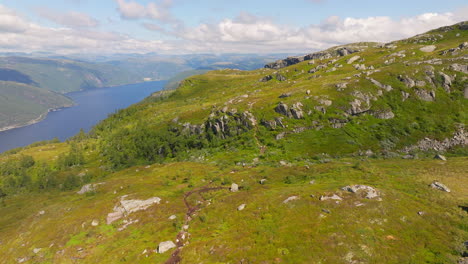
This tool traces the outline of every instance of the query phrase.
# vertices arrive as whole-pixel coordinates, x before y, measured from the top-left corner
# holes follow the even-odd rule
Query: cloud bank
[[[140,21],[142,27],[146,30],[166,35],[165,40],[143,40],[118,32],[107,32],[98,29],[99,22],[85,14],[75,13],[61,14],[45,9],[39,11],[40,15],[56,23],[58,27],[47,27],[32,22],[26,17],[0,4],[0,51],[18,51],[29,52],[38,51],[62,54],[77,53],[143,53],[154,52],[172,54],[209,52],[216,53],[230,52],[237,53],[270,53],[275,52],[304,53],[327,48],[334,45],[365,41],[386,42],[412,36],[439,27],[454,24],[465,20],[468,15],[468,7],[446,13],[426,13],[411,17],[396,19],[384,16],[360,18],[331,16],[318,24],[313,24],[303,27],[295,27],[280,24],[269,18],[259,17],[243,11],[236,18],[226,18],[214,23],[201,23],[192,27],[185,26],[183,22],[174,17],[170,12],[172,3],[170,0],[142,5],[130,0],[115,0],[118,13],[122,19]]]

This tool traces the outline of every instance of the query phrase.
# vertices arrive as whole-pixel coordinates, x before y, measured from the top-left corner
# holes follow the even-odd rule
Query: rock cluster
[[[452,138],[447,138],[442,141],[434,140],[436,139],[425,138],[421,140],[415,145],[407,147],[402,152],[408,153],[417,150],[425,151],[434,150],[439,152],[443,152],[453,147],[458,146],[468,146],[468,132],[465,132],[464,128],[460,128],[457,132],[455,132]]]
[[[284,115],[290,118],[298,119],[302,119],[304,118],[304,114],[302,108],[302,103],[298,102],[294,104],[290,107],[289,108],[287,104],[280,102],[275,109],[276,112],[280,114]]]
[[[353,185],[349,186],[346,186],[341,189],[352,193],[365,192],[366,194],[365,198],[370,199],[372,199],[380,197],[380,195],[376,189],[370,186],[364,185]]]

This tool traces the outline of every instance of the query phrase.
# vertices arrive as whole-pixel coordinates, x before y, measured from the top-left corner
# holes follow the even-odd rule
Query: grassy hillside
[[[32,86],[15,82],[0,81],[0,105],[2,110],[0,112],[0,128],[12,126],[19,126],[28,124],[32,120],[37,119],[39,114],[43,118],[49,109],[55,109],[70,106],[74,103],[70,99],[60,94],[52,92]]]
[[[360,43],[337,47],[318,53],[282,60],[255,71],[219,70],[188,78],[175,90],[158,92],[140,103],[118,112],[99,124],[88,134],[81,133],[65,143],[45,142],[8,152],[0,157],[0,262],[61,263],[396,263],[455,263],[468,253],[464,242],[468,240],[468,138],[467,131],[468,87],[466,61],[468,51],[466,22],[408,39],[385,44]]]

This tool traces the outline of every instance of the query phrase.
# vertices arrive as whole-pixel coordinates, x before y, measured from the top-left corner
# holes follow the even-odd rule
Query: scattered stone
[[[263,185],[265,184],[267,180],[266,179],[262,179],[258,182]]]
[[[434,181],[430,186],[431,188],[446,192],[451,192],[451,191],[448,187],[441,183],[437,181]]]
[[[22,257],[24,258],[17,258],[17,262],[19,263],[23,263],[29,260],[27,257]]]
[[[391,119],[395,117],[395,115],[391,110],[388,110],[384,111],[376,111],[371,114],[377,118],[382,119]]]
[[[167,219],[172,220],[174,220],[178,217],[176,215],[172,215]]]
[[[244,210],[246,205],[247,204],[242,204],[238,206],[237,210],[240,211]]]
[[[430,46],[426,46],[419,49],[423,52],[428,52],[426,53],[433,52],[436,48],[436,46],[434,45],[428,45]]]
[[[445,156],[438,154],[437,153],[434,157],[434,159],[443,160],[441,161],[446,161],[447,160]]]
[[[337,86],[335,87],[339,89],[343,89],[347,88],[348,83],[341,83],[334,85]]]
[[[419,210],[418,215],[421,216],[425,215],[425,212],[421,211],[420,212]]]
[[[327,213],[328,214],[332,214],[330,213],[332,212],[327,209],[321,209],[321,211]]]
[[[95,219],[94,219],[91,224],[91,225],[95,227],[99,225],[99,220]]]
[[[239,187],[236,183],[232,183],[230,189],[231,192],[238,192],[239,191]]]
[[[451,77],[446,74],[442,72],[438,73],[442,76],[443,82],[443,88],[444,88],[446,92],[450,93],[450,89],[452,84],[452,80],[453,81]]]
[[[183,228],[183,230],[188,230],[189,229],[189,225],[185,225],[181,228]]]
[[[315,184],[315,180],[312,180],[308,183],[312,185],[313,184]]]
[[[365,191],[366,193],[366,194],[365,198],[370,199],[376,198],[380,197],[380,196],[376,189],[370,186],[364,185],[353,185],[349,186],[346,186],[341,189],[352,193],[356,193],[360,191]]]
[[[307,90],[306,93],[308,95],[310,95],[311,91],[309,90]]]
[[[45,214],[45,212],[46,211],[42,210],[40,211],[39,211],[38,215],[40,216]]]
[[[164,241],[166,242],[161,242],[158,247],[157,249],[157,253],[161,254],[171,249],[176,247],[176,245],[171,241]]]
[[[331,195],[333,196],[320,196],[319,200],[322,201],[331,200],[335,200],[339,201],[344,200],[341,197],[335,194]]]
[[[301,199],[297,196],[292,196],[290,197],[289,197],[285,200],[282,202],[285,204],[295,200]]]
[[[34,248],[33,251],[34,255],[35,254],[39,253],[42,249],[40,248]]]

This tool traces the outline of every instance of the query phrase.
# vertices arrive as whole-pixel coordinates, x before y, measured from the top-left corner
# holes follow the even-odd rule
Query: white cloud
[[[128,2],[125,0],[115,0],[118,5],[118,9],[120,16],[124,19],[150,19],[155,20],[166,23],[175,23],[178,21],[170,14],[169,9],[172,4],[172,0],[166,0],[159,4],[152,2],[149,3],[145,6],[131,0]]]
[[[45,8],[41,8],[37,10],[39,15],[43,17],[60,25],[71,27],[73,28],[78,27],[97,27],[99,23],[97,20],[89,16],[89,15],[77,12],[73,12],[62,13],[58,12]]]
[[[0,51],[47,51],[61,54],[74,53],[145,53],[149,52],[168,53],[196,53],[205,52],[220,53],[224,52],[243,53],[269,53],[274,52],[305,53],[323,49],[336,45],[364,41],[386,42],[413,36],[438,27],[454,24],[464,20],[468,17],[468,8],[462,8],[450,13],[429,13],[398,19],[383,16],[362,18],[343,18],[332,16],[318,24],[314,24],[303,27],[296,27],[276,23],[273,19],[260,17],[244,12],[233,18],[227,18],[214,23],[202,23],[193,27],[188,27],[179,22],[175,23],[161,23],[161,19],[168,21],[177,21],[168,11],[172,2],[168,0],[159,3],[151,10],[151,4],[144,6],[132,1],[118,0],[122,15],[129,19],[150,19],[160,24],[149,23],[142,21],[141,25],[149,30],[168,35],[164,40],[139,40],[122,33],[101,31],[89,26],[94,22],[74,18],[70,21],[62,22],[68,27],[47,27],[32,22],[12,10],[0,5]],[[166,15],[162,15],[161,10],[166,10]]]

